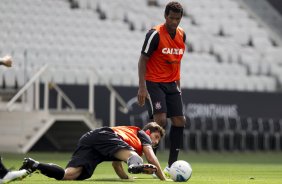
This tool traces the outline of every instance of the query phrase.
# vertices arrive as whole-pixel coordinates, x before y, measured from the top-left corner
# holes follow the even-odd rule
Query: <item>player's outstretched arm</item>
[[[12,57],[8,55],[7,55],[2,58],[0,58],[0,65],[3,65],[7,67],[11,67],[12,65]]]
[[[122,165],[122,161],[114,161],[113,160],[112,165],[117,175],[122,179],[130,179],[130,178],[124,170]]]
[[[166,180],[165,176],[163,172],[157,157],[156,156],[153,151],[152,147],[150,146],[143,146],[143,151],[146,158],[149,163],[155,165],[157,167],[157,171],[156,174],[160,180]]]

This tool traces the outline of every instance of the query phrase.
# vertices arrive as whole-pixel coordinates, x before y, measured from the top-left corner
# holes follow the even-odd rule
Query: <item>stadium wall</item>
[[[183,145],[183,150],[208,151],[214,150],[223,151],[240,151],[273,150],[278,151],[282,150],[282,133],[282,105],[281,101],[282,97],[281,93],[240,92],[236,91],[194,90],[190,89],[182,89],[184,112],[187,118],[187,125],[184,130]],[[125,113],[119,110],[120,105],[116,102],[116,125],[132,125],[142,127],[148,122],[148,114],[145,107],[138,106],[136,102],[137,87],[131,87],[115,86],[114,88],[126,102],[129,112]],[[110,93],[106,86],[94,86],[95,95],[93,103],[94,106],[95,118],[102,120],[104,126],[109,126],[110,118]],[[80,85],[60,85],[60,87],[75,105],[77,109],[88,109],[88,86]],[[55,90],[50,89],[49,108],[56,108],[57,96]],[[165,149],[169,147],[169,139],[167,135],[161,145],[161,150]],[[40,89],[43,95],[43,84]],[[41,96],[41,102],[43,102],[43,96]],[[169,130],[169,125],[166,130]]]
[[[282,105],[281,101],[282,97],[282,93],[272,93],[250,92],[226,91],[202,90],[183,89],[182,93],[183,97],[184,111],[185,115],[189,117],[241,117],[264,118],[282,118]],[[116,90],[127,103],[130,112],[126,114],[118,110],[118,103],[116,109],[116,116],[117,125],[131,124],[129,122],[139,125],[140,123],[147,122],[148,118],[147,112],[145,107],[139,107],[136,103],[137,87],[127,87],[115,86]],[[105,86],[95,86],[95,99],[94,106],[96,118],[101,119],[104,123],[105,126],[109,125],[109,115],[110,93]],[[80,85],[60,85],[61,88],[75,104],[77,109],[86,109],[88,106],[88,86]],[[49,100],[49,108],[55,108],[57,101],[57,96],[55,90],[51,90]],[[43,96],[41,96],[41,102],[43,102]],[[43,92],[43,85],[41,89]]]

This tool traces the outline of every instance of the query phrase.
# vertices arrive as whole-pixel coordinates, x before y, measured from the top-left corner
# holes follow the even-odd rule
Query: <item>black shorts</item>
[[[103,128],[96,129],[85,134],[81,137],[79,141],[76,149],[73,154],[71,159],[67,165],[67,167],[83,167],[82,173],[76,180],[83,180],[91,177],[92,176],[97,165],[104,161],[115,161],[119,160],[115,158],[114,155],[118,150],[122,149],[135,150],[120,138],[113,130],[108,127],[101,127]]]
[[[150,120],[151,119],[153,119],[153,115],[159,113],[166,113],[168,117],[183,116],[183,106],[181,92],[177,86],[176,82],[163,83],[159,83],[148,81],[146,81],[146,85],[149,95],[149,99],[146,100],[146,104],[148,111]]]

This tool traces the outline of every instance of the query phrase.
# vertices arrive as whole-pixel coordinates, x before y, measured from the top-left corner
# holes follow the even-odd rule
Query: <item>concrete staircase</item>
[[[0,111],[0,152],[26,153],[45,135],[53,146],[59,150],[66,150],[65,146],[69,148],[68,141],[73,140],[77,138],[81,133],[95,128],[101,126],[101,123],[92,116],[85,111],[65,112],[55,112],[33,111],[29,112],[23,111],[15,111],[11,112],[5,111]],[[53,127],[51,133],[46,134],[51,127]],[[80,133],[76,133],[77,130]]]
[[[9,91],[4,93],[0,93],[0,153],[6,152],[19,153],[25,153],[31,150],[48,149],[48,150],[61,151],[72,150],[76,144],[81,135],[86,132],[102,126],[102,122],[96,119],[93,103],[94,97],[94,81],[93,76],[90,76],[89,81],[89,90],[88,101],[89,107],[83,110],[77,109],[72,101],[62,89],[55,83],[48,81],[48,79],[44,80],[43,85],[44,90],[40,91],[40,77],[46,72],[50,72],[48,69],[50,65],[46,64],[41,67],[19,91]],[[107,87],[111,94],[111,106],[115,108],[115,99],[126,108],[126,104],[112,86],[108,84]],[[50,108],[49,104],[50,84],[57,93],[57,106]],[[110,113],[110,121],[115,119],[115,113]],[[40,105],[40,98],[43,97],[43,109]],[[67,104],[68,108],[63,107],[63,103]]]

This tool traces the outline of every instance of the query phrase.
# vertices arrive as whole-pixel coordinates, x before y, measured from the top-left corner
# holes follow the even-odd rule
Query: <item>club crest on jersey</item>
[[[160,102],[156,102],[155,105],[155,109],[157,109],[157,110],[161,109],[161,103]]]
[[[163,48],[162,51],[163,54],[167,54],[178,55],[183,55],[184,52],[183,49],[173,48]]]

